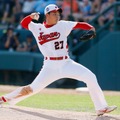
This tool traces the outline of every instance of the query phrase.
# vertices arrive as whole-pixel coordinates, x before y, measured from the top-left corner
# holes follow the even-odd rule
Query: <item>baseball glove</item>
[[[92,39],[96,37],[96,32],[92,30],[90,30],[86,32],[81,35],[80,40],[82,41],[86,41]]]

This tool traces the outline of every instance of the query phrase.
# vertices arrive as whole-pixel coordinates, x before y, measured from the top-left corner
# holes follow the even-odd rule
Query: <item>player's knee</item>
[[[94,80],[96,79],[96,75],[92,72],[90,72],[90,78]]]
[[[91,77],[90,84],[96,84],[97,83],[97,79],[95,74],[93,73],[92,72]]]
[[[92,75],[93,80],[96,80],[96,76],[93,72]]]
[[[28,95],[33,92],[32,88],[29,86],[24,86],[21,90],[20,94],[23,96],[26,95]]]
[[[90,71],[87,75],[86,83],[87,81],[88,85],[90,82],[90,84],[98,82],[97,81],[97,79],[95,74],[91,72]]]

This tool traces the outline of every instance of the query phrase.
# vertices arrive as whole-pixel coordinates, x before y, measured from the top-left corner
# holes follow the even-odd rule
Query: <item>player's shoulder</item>
[[[59,23],[62,24],[71,24],[76,23],[78,22],[72,21],[60,20]]]
[[[57,23],[64,23],[62,24],[69,22],[65,20],[61,20]]]
[[[30,24],[34,25],[35,26],[41,26],[43,24],[39,23],[31,22]]]
[[[62,24],[62,26],[67,24],[68,22],[69,21],[61,20],[58,22],[58,26],[59,24],[61,26]]]

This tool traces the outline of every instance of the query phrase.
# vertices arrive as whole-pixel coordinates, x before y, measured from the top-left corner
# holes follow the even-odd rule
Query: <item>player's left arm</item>
[[[85,41],[89,40],[93,38],[95,38],[96,35],[95,28],[91,25],[85,22],[78,22],[74,27],[73,29],[80,29],[88,31],[84,33],[83,33],[80,38],[80,40]]]
[[[95,31],[95,28],[91,25],[85,22],[77,22],[77,24],[72,28],[74,29],[78,29],[87,30],[91,30]]]

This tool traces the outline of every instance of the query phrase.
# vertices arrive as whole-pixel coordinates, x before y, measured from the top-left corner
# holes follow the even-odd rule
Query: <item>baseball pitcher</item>
[[[36,40],[38,46],[40,50],[44,57],[44,61],[43,66],[37,77],[36,77],[32,83],[26,86],[21,87],[10,93],[0,97],[0,104],[5,103],[3,102],[8,102],[11,104],[15,104],[20,101],[30,96],[39,92],[44,88],[53,82],[61,78],[70,78],[82,81],[86,84],[89,90],[90,95],[95,107],[98,116],[112,111],[118,107],[114,106],[108,106],[101,89],[98,84],[96,77],[90,70],[78,63],[69,58],[68,51],[67,38],[71,31],[75,29],[92,30],[95,34],[95,28],[89,24],[85,22],[77,22],[60,20],[60,14],[62,13],[62,9],[57,7],[59,6],[54,4],[50,4],[44,9],[45,19],[46,20],[42,23],[44,24],[39,23],[35,23],[31,21],[34,20],[38,20],[41,14],[37,13],[33,13],[25,17],[21,22],[22,27],[32,32]],[[90,38],[92,38],[91,35]]]

